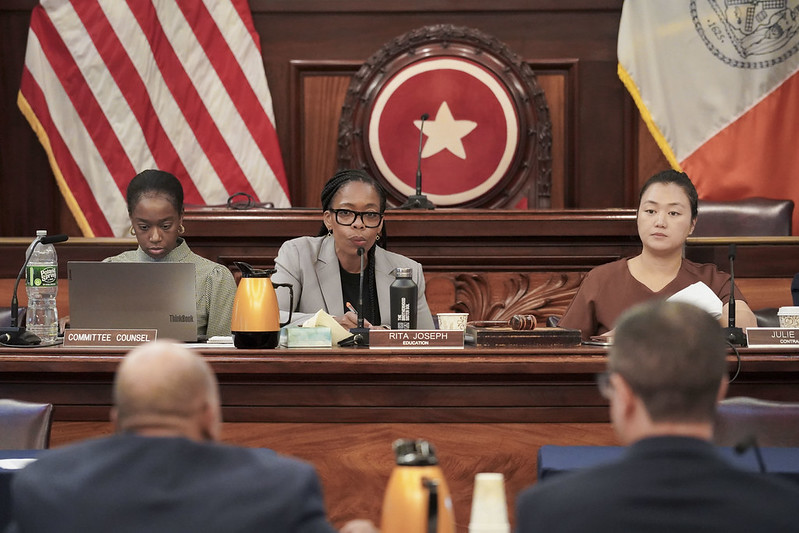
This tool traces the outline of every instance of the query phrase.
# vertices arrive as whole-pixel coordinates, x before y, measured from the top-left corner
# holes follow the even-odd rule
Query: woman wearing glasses
[[[362,170],[344,170],[337,172],[322,189],[323,226],[318,237],[301,237],[284,242],[275,261],[277,272],[271,277],[274,283],[291,283],[294,288],[294,313],[292,324],[301,324],[320,309],[335,317],[342,326],[349,329],[357,326],[357,315],[348,309],[347,303],[356,308],[359,300],[360,257],[357,251],[362,247],[364,254],[364,287],[362,316],[366,325],[375,327],[390,323],[389,287],[394,280],[393,274],[396,267],[411,267],[413,278],[418,287],[417,314],[417,328],[422,329],[434,329],[434,324],[425,296],[425,283],[421,265],[401,255],[390,252],[379,246],[381,236],[385,234],[383,216],[386,206],[386,195],[380,184]],[[287,291],[277,291],[281,311],[289,312],[289,301]]]

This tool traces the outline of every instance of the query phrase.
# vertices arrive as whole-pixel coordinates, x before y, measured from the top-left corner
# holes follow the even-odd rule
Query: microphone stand
[[[364,247],[359,247],[357,251],[360,259],[359,278],[359,287],[357,315],[357,327],[349,330],[353,335],[353,344],[359,347],[369,347],[369,328],[364,328],[363,305],[364,281]]]
[[[762,455],[761,451],[756,438],[754,435],[750,435],[745,439],[734,446],[734,450],[737,455],[741,455],[746,452],[749,448],[753,449],[754,453],[760,472],[764,474],[767,473],[766,467]]]
[[[741,328],[735,326],[735,288],[734,263],[736,252],[736,244],[730,244],[729,249],[730,272],[731,278],[730,297],[728,307],[728,327],[724,329],[724,335],[726,340],[731,344],[741,346],[747,346],[745,334]]]
[[[30,250],[16,278],[11,301],[11,320],[10,327],[0,327],[0,343],[6,344],[21,345],[38,344],[42,341],[35,335],[26,331],[25,326],[18,325],[18,315],[19,311],[18,300],[18,287],[27,266],[36,248],[40,244],[52,244],[69,240],[67,235],[59,234],[36,240]]]
[[[431,210],[435,208],[434,204],[432,204],[426,196],[422,194],[421,182],[422,178],[421,165],[422,154],[423,132],[424,123],[430,116],[425,112],[421,117],[419,145],[416,178],[416,194],[408,197],[405,203],[404,203],[398,208],[403,209],[427,209]]]

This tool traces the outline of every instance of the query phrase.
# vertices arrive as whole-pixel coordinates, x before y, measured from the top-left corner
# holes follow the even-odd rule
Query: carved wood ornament
[[[447,25],[432,25],[413,30],[390,41],[364,63],[350,83],[339,123],[338,164],[340,168],[362,168],[376,177],[386,188],[390,205],[396,206],[415,193],[417,154],[422,143],[422,191],[439,207],[514,207],[525,202],[529,209],[550,207],[551,171],[551,125],[546,100],[529,65],[499,40],[476,29]],[[420,143],[421,117],[424,113],[428,116]],[[458,133],[441,137],[441,131]]]
[[[506,274],[501,291],[494,291],[486,276],[478,273],[456,275],[455,280],[455,303],[452,307],[454,312],[468,312],[471,320],[505,321],[518,314],[525,315],[535,315],[539,323],[543,324],[548,316],[561,316],[575,295],[584,275],[580,273],[560,274],[553,274],[542,284],[534,284],[527,273]]]

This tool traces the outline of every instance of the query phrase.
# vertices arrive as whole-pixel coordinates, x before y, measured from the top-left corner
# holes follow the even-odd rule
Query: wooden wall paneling
[[[321,207],[319,196],[323,185],[337,169],[336,161],[338,126],[341,110],[351,78],[361,65],[359,61],[315,61],[293,60],[291,64],[291,98],[295,103],[291,104],[292,114],[290,126],[292,130],[292,148],[289,156],[291,175],[295,176],[292,200],[292,205],[310,207]]]
[[[551,169],[552,173],[551,205],[553,209],[564,208],[574,204],[572,190],[574,185],[576,162],[576,155],[575,141],[577,137],[577,125],[575,119],[575,110],[577,98],[578,74],[579,59],[551,60],[535,60],[527,59],[526,61],[534,71],[539,85],[546,95],[552,127]]]

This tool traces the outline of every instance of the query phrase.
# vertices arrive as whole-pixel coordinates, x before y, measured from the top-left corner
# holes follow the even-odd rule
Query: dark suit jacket
[[[332,237],[300,237],[285,242],[281,247],[275,262],[277,271],[271,278],[274,283],[289,283],[293,285],[294,295],[294,313],[291,324],[299,325],[321,309],[333,316],[341,316],[344,307],[339,266]],[[377,289],[381,320],[386,325],[390,325],[390,286],[394,279],[393,273],[396,267],[410,267],[413,271],[413,279],[418,288],[417,311],[417,329],[434,329],[434,322],[425,297],[425,282],[421,264],[399,254],[375,247],[375,283]],[[289,295],[287,290],[279,288],[277,292],[282,322],[288,319]]]
[[[677,437],[647,438],[634,444],[619,461],[583,471],[562,475],[540,483],[524,491],[517,500],[517,533],[543,532],[554,533],[582,532],[710,533],[799,532],[799,486],[771,476],[737,470],[718,455],[711,444],[697,439]]]
[[[17,473],[12,484],[13,516],[21,533],[122,533],[131,532],[166,533],[265,532],[330,533],[334,531],[326,519],[320,484],[313,467],[299,461],[281,457],[269,450],[248,449],[209,443],[199,443],[183,438],[163,438],[119,435],[85,442],[79,444],[46,452],[38,460]]]

